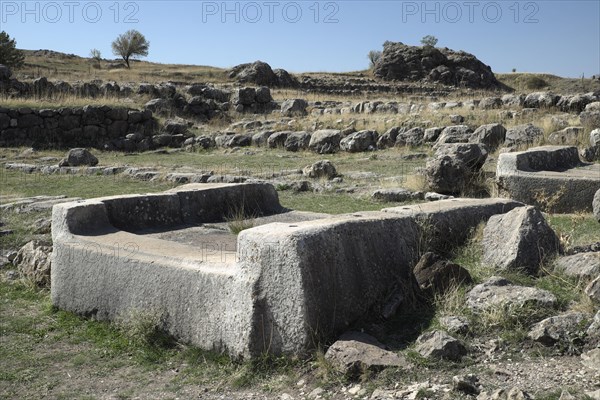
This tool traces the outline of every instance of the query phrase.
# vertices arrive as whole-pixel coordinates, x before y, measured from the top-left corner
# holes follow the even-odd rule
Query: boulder
[[[287,72],[286,70],[282,69],[274,69],[273,71],[274,73],[277,77],[278,82],[278,86],[282,87],[293,88],[297,87],[299,83],[297,79]]]
[[[306,110],[308,106],[308,102],[303,99],[290,99],[284,101],[281,106],[281,113],[286,116],[290,117],[297,116],[304,116],[308,114]]]
[[[243,88],[236,89],[233,93],[232,99],[231,100],[232,104],[236,105],[249,106],[253,105],[256,101],[256,89],[251,87],[241,87]]]
[[[325,130],[319,130],[314,132],[311,137],[309,144],[309,149],[320,154],[329,154],[338,152],[340,147],[341,135],[341,131],[332,129],[327,129]]]
[[[164,124],[164,130],[168,133],[174,135],[187,133],[188,129],[188,121],[181,118],[176,117],[176,118],[166,120]]]
[[[335,166],[328,160],[322,160],[304,168],[303,171],[303,175],[312,178],[321,178],[332,179],[337,176],[337,172]]]
[[[525,99],[525,95],[521,94],[522,95],[511,94],[507,94],[501,97],[503,105],[508,106],[515,107],[519,107],[523,105]]]
[[[494,151],[505,142],[506,130],[503,125],[497,123],[491,124],[483,125],[476,129],[474,133],[469,137],[469,142],[474,143],[480,143],[485,145],[490,151]]]
[[[252,63],[241,64],[233,67],[229,74],[229,78],[234,78],[241,83],[253,83],[262,86],[276,86],[279,84],[279,80],[277,76],[273,71],[270,65],[261,61],[257,61]]]
[[[82,148],[73,148],[75,149],[70,149],[65,157],[59,164],[60,167],[67,166],[75,167],[78,166],[96,166],[99,162],[97,158],[93,155],[86,149]]]
[[[582,326],[585,319],[584,313],[573,312],[557,316],[547,318],[535,324],[528,333],[528,338],[547,346],[552,346],[559,342],[566,344],[569,343],[577,344],[576,342],[581,342],[581,338],[585,331],[586,326]]]
[[[467,354],[467,350],[461,342],[443,331],[435,330],[423,334],[418,337],[415,343],[416,345],[416,351],[424,357],[428,358],[452,360],[453,361],[459,361],[463,356]]]
[[[537,141],[541,140],[544,134],[543,130],[531,124],[523,124],[525,125],[520,125],[510,128],[506,131],[504,145],[507,147],[515,147],[521,145],[530,145]]]
[[[475,175],[482,167],[487,157],[487,151],[477,144],[467,144],[458,143],[454,144],[446,144],[439,146],[433,158],[427,162],[425,170],[426,179],[431,190],[443,194],[452,195],[461,193],[470,183]]]
[[[434,127],[430,128],[426,128],[424,132],[423,141],[427,143],[431,143],[437,141],[442,132],[444,128],[438,127]]]
[[[13,263],[24,277],[30,280],[36,285],[40,287],[50,287],[51,259],[52,245],[43,241],[33,240],[22,247],[18,252]]]
[[[293,133],[289,131],[279,131],[281,132],[276,132],[269,136],[267,140],[267,144],[269,148],[283,148],[287,138],[289,134]]]
[[[361,152],[369,150],[374,150],[375,148],[377,137],[377,132],[368,130],[364,130],[357,132],[353,133],[340,140],[340,148],[345,151],[352,153],[357,152]]]
[[[560,257],[556,260],[555,269],[563,273],[568,276],[571,276],[588,281],[595,278],[596,276],[600,274],[600,252],[584,252],[568,256]]]
[[[272,131],[262,131],[253,135],[251,141],[253,146],[259,147],[267,145],[267,141],[270,136],[275,132]]]
[[[424,198],[424,194],[421,192],[414,192],[404,189],[380,189],[373,192],[372,197],[373,199],[388,202],[404,202],[416,200],[421,200]]]
[[[273,101],[269,87],[263,86],[260,87],[255,90],[256,96],[256,102],[258,103],[265,104],[269,103]]]
[[[484,230],[482,243],[483,251],[483,263],[489,265],[498,270],[523,270],[533,274],[539,270],[540,264],[557,254],[560,250],[560,241],[539,210],[532,206],[518,207],[505,214],[491,216]]]
[[[461,51],[457,52],[446,48],[440,49],[429,46],[409,46],[399,42],[388,42],[384,44],[382,55],[375,65],[373,73],[376,77],[386,80],[415,81],[424,80],[465,87],[487,89],[498,88],[502,86],[497,80],[492,72],[490,67],[484,64],[471,54]]]
[[[567,127],[559,131],[553,132],[548,136],[548,142],[555,145],[569,145],[567,144],[575,145],[579,144],[580,140],[579,139],[583,132],[584,131],[582,127]]]
[[[333,367],[340,371],[349,378],[356,378],[366,371],[371,371],[376,372],[388,367],[407,367],[409,364],[406,359],[394,352],[385,349],[384,345],[371,336],[367,334],[359,332],[347,332],[331,345],[325,354],[325,359],[329,361]]]
[[[468,126],[464,125],[456,125],[444,128],[441,133],[436,142],[436,146],[443,144],[458,143],[467,143],[472,136],[473,132]]]
[[[600,128],[600,111],[585,111],[579,114],[581,125],[589,129],[596,129]]]
[[[145,103],[144,108],[158,114],[165,114],[169,112],[173,105],[172,101],[167,99],[157,98],[149,101]]]
[[[494,109],[501,108],[503,104],[503,102],[501,98],[497,97],[486,97],[482,99],[481,100],[479,104],[479,108],[484,109]]]
[[[377,139],[377,149],[384,149],[394,147],[397,137],[399,133],[403,132],[403,128],[397,127],[393,127],[389,129]]]
[[[451,262],[435,253],[427,252],[421,258],[414,268],[413,273],[422,292],[432,297],[437,294],[442,294],[453,286],[457,286],[466,283],[471,283],[472,279],[468,271],[459,265]]]
[[[404,132],[399,132],[396,137],[395,146],[407,146],[414,147],[419,146],[423,144],[424,132],[424,128],[416,127]]]
[[[304,150],[308,148],[311,136],[308,132],[301,131],[299,132],[294,132],[288,135],[285,141],[284,146],[285,150],[288,151],[295,152],[300,150]]]
[[[531,306],[545,308],[553,308],[556,304],[557,300],[555,296],[546,290],[530,287],[515,285],[505,278],[495,276],[476,286],[466,294],[466,305],[472,310],[476,312],[488,310],[496,308],[521,308],[528,305]]]
[[[552,107],[556,105],[560,97],[550,92],[535,92],[527,95],[525,98],[523,106],[526,108],[548,108]]]

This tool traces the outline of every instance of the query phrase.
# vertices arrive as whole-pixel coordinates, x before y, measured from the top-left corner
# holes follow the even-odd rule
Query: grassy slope
[[[70,81],[100,79],[106,81],[129,82],[149,82],[182,81],[187,83],[200,82],[226,83],[231,81],[227,76],[227,70],[218,67],[174,64],[163,64],[144,61],[135,61],[131,70],[123,69],[108,69],[108,65],[113,61],[103,60],[100,69],[93,68],[90,59],[76,56],[53,52],[49,55],[41,55],[33,51],[26,51],[25,67],[15,72],[18,78],[33,78],[44,76],[50,79]],[[542,90],[549,90],[559,93],[569,93],[586,92],[600,90],[600,80],[565,78],[554,75],[539,73],[507,73],[496,75],[499,80],[506,85],[520,92],[533,91],[527,85],[527,81],[532,77],[542,78],[549,85]],[[336,73],[318,72],[309,72],[302,74],[315,78],[337,77],[352,78],[371,78],[369,70],[357,71]]]

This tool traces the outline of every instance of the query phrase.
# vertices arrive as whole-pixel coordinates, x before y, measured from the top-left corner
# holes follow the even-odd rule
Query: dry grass
[[[100,63],[101,69],[94,68],[89,59],[75,56],[71,57],[67,55],[37,56],[27,51],[24,67],[14,71],[17,79],[33,79],[44,76],[52,80],[60,80],[68,82],[97,80],[114,81],[119,83],[136,82],[144,82],[153,83],[171,80],[176,81],[184,81],[189,83],[198,82],[229,82],[225,70],[213,67],[205,66],[153,63],[145,61],[134,61],[131,68],[108,69],[109,62],[105,59]]]

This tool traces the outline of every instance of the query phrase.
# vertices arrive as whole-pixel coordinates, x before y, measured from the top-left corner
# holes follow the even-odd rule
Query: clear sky
[[[434,35],[439,39],[438,46],[473,53],[496,72],[510,72],[514,67],[520,72],[542,72],[572,77],[600,75],[600,0],[566,1],[395,1],[340,0],[336,1],[288,1],[284,0],[244,1],[178,1],[156,0],[121,1],[110,0],[82,1],[68,0],[42,1],[0,0],[0,28],[16,39],[19,49],[47,49],[87,56],[92,48],[100,49],[104,58],[113,58],[110,45],[117,35],[131,28],[142,32],[150,42],[149,60],[153,62],[207,65],[226,67],[257,60],[268,62],[274,68],[284,68],[292,72],[323,71],[339,72],[361,70],[368,67],[367,53],[371,50],[380,50],[386,39],[416,46],[424,35]]]

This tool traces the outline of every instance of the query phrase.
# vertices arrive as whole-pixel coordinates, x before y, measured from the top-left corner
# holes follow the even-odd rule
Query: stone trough
[[[163,193],[102,198],[56,205],[53,210],[52,234],[54,245],[51,289],[53,304],[62,309],[103,320],[114,320],[136,311],[160,313],[166,330],[180,340],[208,349],[226,352],[235,357],[253,357],[262,354],[303,354],[346,330],[350,324],[382,305],[388,295],[406,285],[423,246],[423,233],[434,231],[453,237],[452,245],[461,244],[470,230],[493,215],[507,212],[522,204],[506,199],[456,199],[405,207],[390,208],[380,212],[363,212],[336,216],[288,211],[280,206],[275,189],[270,184],[246,183],[242,184],[186,185]],[[256,226],[242,231],[236,236],[227,231],[225,219],[241,207],[254,218]]]
[[[501,154],[498,161],[497,170],[497,182],[502,194],[521,202],[532,205],[541,206],[550,205],[554,212],[565,213],[584,211],[591,212],[594,194],[600,187],[600,164],[585,164],[581,162],[576,147],[550,146],[543,146],[519,152]]]

